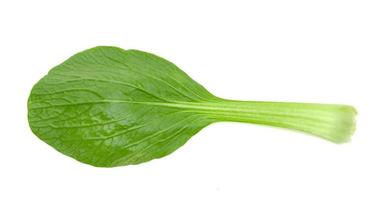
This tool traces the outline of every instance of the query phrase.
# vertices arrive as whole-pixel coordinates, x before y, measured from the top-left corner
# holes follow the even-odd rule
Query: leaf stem
[[[219,121],[226,121],[245,122],[280,127],[302,131],[337,143],[345,142],[349,140],[355,129],[355,117],[357,113],[353,107],[346,105],[320,104],[306,103],[263,102],[255,101],[246,101],[224,100],[219,103],[212,102],[212,109],[208,109],[205,111],[210,118]]]

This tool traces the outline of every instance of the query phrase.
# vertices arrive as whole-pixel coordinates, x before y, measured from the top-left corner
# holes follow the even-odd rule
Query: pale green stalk
[[[197,106],[200,112],[206,112],[208,116],[219,121],[227,121],[244,122],[274,126],[297,130],[321,137],[337,143],[348,141],[355,130],[355,117],[357,113],[353,107],[345,105],[322,104],[302,103],[265,102],[253,101],[244,101],[224,100],[223,102],[219,103],[204,104]]]

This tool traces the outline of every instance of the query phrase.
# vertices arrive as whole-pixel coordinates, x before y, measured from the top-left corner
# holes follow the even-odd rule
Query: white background
[[[316,1],[205,1],[124,1],[40,1],[2,0],[0,4],[0,52],[1,86],[0,191],[0,199],[177,199],[366,199],[379,199],[379,100],[378,96],[379,38],[379,1],[320,0]],[[26,102],[31,88],[48,70],[77,52],[98,45],[113,45],[127,49],[132,48],[152,52],[173,62],[217,96],[233,99],[341,103],[354,105],[359,111],[357,130],[350,143],[338,145],[307,135],[281,129],[238,123],[221,123],[212,125],[204,129],[181,148],[167,157],[135,166],[112,168],[97,168],[80,163],[57,152],[34,136],[28,127]]]

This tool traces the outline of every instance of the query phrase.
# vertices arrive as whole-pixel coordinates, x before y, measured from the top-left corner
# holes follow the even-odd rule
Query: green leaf
[[[31,129],[38,137],[59,151],[80,161],[94,166],[109,167],[136,164],[165,156],[173,152],[204,127],[214,122],[227,121],[245,122],[269,125],[303,131],[335,142],[342,142],[348,140],[355,128],[354,117],[356,113],[355,109],[349,106],[337,105],[243,101],[228,100],[216,97],[210,93],[173,64],[155,55],[137,50],[125,50],[114,47],[96,47],[77,54],[55,67],[33,87],[28,102],[28,118]]]

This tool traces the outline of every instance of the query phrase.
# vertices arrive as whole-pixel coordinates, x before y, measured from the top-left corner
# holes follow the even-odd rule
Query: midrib
[[[220,102],[167,102],[149,102],[137,101],[111,100],[103,100],[88,102],[83,102],[43,106],[33,106],[33,102],[29,102],[29,109],[40,109],[64,106],[109,103],[124,103],[157,106],[176,108],[189,111],[195,113],[201,113],[206,115],[211,119],[218,121],[228,121],[245,122],[270,125],[303,131],[328,139],[335,142],[341,142],[349,138],[354,130],[354,117],[356,113],[355,109],[349,106],[339,105],[328,105],[316,104],[268,102],[246,101],[237,101],[220,99]]]
[[[227,114],[232,116],[261,115],[269,115],[293,117],[299,117],[315,119],[320,119],[324,120],[333,118],[333,115],[330,115],[330,112],[316,109],[315,110],[303,109],[301,107],[292,108],[286,106],[289,105],[292,107],[296,103],[276,103],[273,105],[263,102],[245,102],[237,101],[223,100],[223,102],[183,102],[177,101],[167,102],[152,102],[136,101],[114,100],[106,100],[108,99],[96,101],[64,104],[31,107],[31,109],[40,109],[54,107],[76,105],[94,104],[107,103],[119,103],[140,104],[147,105],[168,107],[175,108],[190,109],[194,111],[211,114],[221,114],[219,113]],[[282,106],[278,107],[277,104],[282,104]],[[309,115],[311,111],[314,115]],[[296,112],[292,111],[296,110]]]

